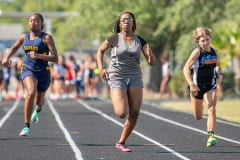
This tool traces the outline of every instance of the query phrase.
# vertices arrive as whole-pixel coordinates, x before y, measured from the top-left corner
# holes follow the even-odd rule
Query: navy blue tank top
[[[33,71],[41,71],[47,68],[48,64],[48,61],[43,61],[45,60],[31,58],[28,52],[32,51],[36,51],[39,54],[49,54],[49,50],[47,46],[43,43],[43,39],[46,34],[45,32],[41,32],[39,36],[35,39],[34,40],[30,40],[30,34],[28,31],[25,36],[25,38],[23,44],[23,48],[26,54],[24,61],[24,66],[25,66],[29,69]]]

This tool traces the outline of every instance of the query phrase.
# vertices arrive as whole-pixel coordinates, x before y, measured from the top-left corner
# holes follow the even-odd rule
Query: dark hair
[[[120,21],[120,17],[124,14],[130,14],[133,19],[133,24],[132,31],[135,32],[136,28],[136,21],[135,17],[133,13],[128,11],[125,11],[121,13],[115,21],[114,19],[113,26],[111,23],[110,28],[113,33],[120,33],[120,26],[119,28]]]
[[[70,61],[75,62],[75,57],[72,55],[70,55],[69,58]]]
[[[43,14],[38,13],[34,13],[33,15],[38,16],[42,22],[43,26],[42,24],[41,29],[42,31],[44,27],[44,19],[42,15]]]
[[[18,59],[19,58],[22,58],[24,56],[22,55],[24,54],[21,53],[17,54]]]

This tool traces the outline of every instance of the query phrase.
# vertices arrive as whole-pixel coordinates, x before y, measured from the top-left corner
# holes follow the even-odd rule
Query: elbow
[[[183,67],[182,71],[184,75],[185,72],[185,69]]]
[[[105,51],[101,49],[98,49],[97,51],[97,55],[96,53],[97,57],[101,57],[104,53]]]
[[[150,65],[154,65],[156,61],[156,60],[155,56],[150,56],[148,60],[148,64]]]
[[[186,77],[191,75],[191,70],[190,72],[191,69],[185,66],[184,67],[182,71],[184,76]]]
[[[186,72],[186,66],[184,66],[182,70],[183,74],[187,73]]]
[[[155,61],[149,61],[148,65],[149,64],[150,65],[154,65],[155,63]]]
[[[58,56],[55,57],[53,62],[58,63]]]

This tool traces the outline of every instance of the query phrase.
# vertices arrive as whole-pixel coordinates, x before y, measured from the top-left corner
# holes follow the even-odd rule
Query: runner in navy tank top
[[[29,20],[29,26],[30,32],[21,35],[15,43],[10,49],[7,55],[3,60],[2,63],[7,66],[10,64],[10,58],[19,48],[22,45],[25,52],[25,58],[23,63],[21,76],[26,93],[25,101],[24,106],[24,127],[19,134],[22,136],[28,136],[30,132],[30,121],[34,122],[36,123],[44,101],[45,94],[50,84],[50,73],[48,65],[48,61],[54,62],[58,62],[58,56],[54,41],[52,36],[42,31],[43,27],[44,19],[42,15],[38,13],[34,13]],[[32,110],[35,105],[35,111]]]
[[[217,81],[221,84],[222,78],[222,74],[217,53],[210,45],[212,36],[211,35],[211,29],[200,27],[194,30],[194,37],[196,44],[197,42],[198,47],[193,50],[184,67],[183,72],[187,82],[190,87],[190,94],[194,115],[197,120],[201,119],[203,115],[203,98],[207,102],[208,108],[208,113],[207,128],[208,134],[207,147],[211,147],[217,143],[216,136],[215,138],[214,133],[216,122],[216,87]]]

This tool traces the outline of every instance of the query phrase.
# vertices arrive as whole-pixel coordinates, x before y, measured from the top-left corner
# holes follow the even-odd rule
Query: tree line
[[[220,55],[221,63],[224,68],[231,68],[231,59],[240,56],[240,45],[239,41],[240,37],[240,13],[240,1],[236,0],[218,0],[214,1],[204,0],[140,0],[133,1],[125,0],[106,0],[102,1],[96,0],[87,1],[83,0],[50,0],[46,1],[42,0],[14,0],[7,2],[0,1],[0,8],[4,8],[3,12],[40,12],[42,13],[52,11],[75,11],[80,14],[76,17],[72,16],[65,18],[58,18],[52,19],[53,28],[52,32],[56,40],[57,48],[61,54],[66,50],[74,48],[97,48],[96,42],[100,42],[112,34],[109,28],[120,13],[127,10],[133,12],[136,16],[137,27],[136,34],[140,34],[150,43],[157,58],[164,53],[171,53],[172,62],[172,66],[174,73],[180,70],[192,50],[196,46],[193,42],[192,32],[196,27],[203,26],[212,29],[213,33],[213,47],[217,48]],[[161,75],[159,70],[161,66],[159,61],[151,70],[151,76],[149,84],[149,88],[158,91]],[[1,18],[0,23],[22,23],[26,28],[28,19],[6,19]]]

